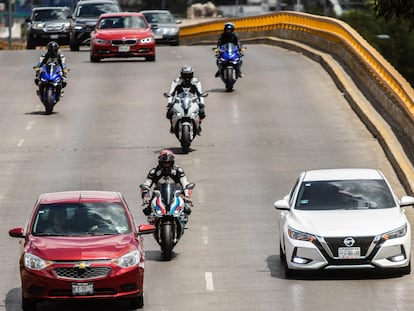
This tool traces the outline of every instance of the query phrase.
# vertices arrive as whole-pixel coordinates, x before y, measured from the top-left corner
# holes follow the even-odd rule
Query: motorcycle
[[[169,261],[172,257],[172,251],[183,235],[188,218],[184,211],[187,203],[192,207],[192,202],[184,196],[185,190],[189,190],[195,187],[195,183],[190,183],[183,189],[177,187],[175,182],[168,177],[160,182],[154,190],[149,204],[151,208],[152,212],[148,217],[148,222],[156,227],[154,234],[154,238],[160,246],[163,253],[164,260]],[[141,185],[142,189],[149,192],[151,190],[144,185]]]
[[[175,95],[172,101],[173,105],[172,111],[173,111],[171,120],[175,135],[180,142],[184,153],[188,153],[192,142],[196,136],[201,122],[199,115],[199,99],[197,94],[191,93],[188,89],[184,88],[184,91]],[[169,93],[163,93],[166,98],[173,96]],[[200,95],[203,97],[207,97],[209,93],[205,92]]]
[[[213,51],[215,51],[215,57],[217,58],[217,62],[219,73],[220,79],[224,82],[226,90],[229,92],[231,92],[238,78],[237,74],[237,70],[241,68],[243,52],[247,49],[245,48],[240,49],[232,43],[227,43],[217,48],[213,48]]]
[[[55,105],[60,99],[61,95],[61,91],[63,87],[63,74],[62,69],[57,63],[53,62],[49,62],[41,67],[32,67],[37,71],[38,83],[37,83],[39,88],[37,92],[38,95],[45,108],[46,114],[52,114]]]

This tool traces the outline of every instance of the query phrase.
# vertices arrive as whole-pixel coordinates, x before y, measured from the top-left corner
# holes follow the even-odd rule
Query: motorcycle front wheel
[[[44,100],[44,104],[46,112],[48,115],[53,113],[53,110],[55,102],[55,94],[53,88],[48,88],[46,91],[45,97]]]
[[[234,82],[235,84],[234,73],[234,68],[230,67],[226,67],[228,68],[225,68],[224,73],[225,87],[228,92],[230,92],[233,90]]]
[[[164,260],[169,261],[171,260],[172,256],[172,251],[174,246],[173,239],[173,227],[171,223],[165,223],[167,224],[163,224],[161,233],[162,245],[163,256]]]
[[[182,125],[182,130],[181,143],[183,150],[184,153],[188,153],[190,148],[191,143],[190,132],[190,126],[188,125],[184,125],[183,127]]]

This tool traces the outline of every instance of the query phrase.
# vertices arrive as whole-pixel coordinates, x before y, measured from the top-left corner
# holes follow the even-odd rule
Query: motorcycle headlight
[[[41,270],[51,265],[53,263],[50,261],[48,261],[41,258],[37,256],[30,253],[24,253],[24,266],[29,269],[34,270]]]
[[[140,42],[144,44],[151,43],[153,39],[152,37],[147,37],[140,40]]]
[[[125,268],[136,266],[139,265],[140,261],[140,253],[136,250],[133,251],[128,253],[118,258],[112,261],[120,267]]]
[[[382,235],[381,237],[385,240],[387,240],[402,237],[406,235],[407,231],[407,224],[404,224],[402,227],[392,230],[383,234]]]
[[[309,233],[304,232],[296,230],[290,227],[288,227],[288,233],[289,237],[296,240],[312,242],[315,240],[316,240],[316,236]]]

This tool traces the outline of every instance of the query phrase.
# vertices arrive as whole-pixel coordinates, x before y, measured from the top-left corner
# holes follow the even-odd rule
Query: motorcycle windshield
[[[55,63],[51,62],[43,66],[43,69],[41,74],[41,78],[51,81],[56,81],[60,80],[61,70],[59,65]]]
[[[177,189],[176,184],[174,183],[164,183],[160,185],[161,198],[163,203],[167,206],[168,206],[175,201],[175,192]]]
[[[181,103],[182,106],[184,110],[188,110],[190,107],[192,103],[192,102],[196,100],[196,97],[190,92],[182,92],[178,94],[178,98]]]
[[[221,61],[230,62],[234,62],[239,60],[239,50],[237,46],[232,43],[226,43],[226,44],[221,46],[220,53],[220,57]]]

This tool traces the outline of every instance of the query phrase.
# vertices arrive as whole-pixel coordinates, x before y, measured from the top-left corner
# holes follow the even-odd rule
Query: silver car
[[[182,20],[176,20],[172,13],[167,10],[144,10],[140,11],[145,17],[150,25],[155,37],[157,43],[167,44],[175,46],[179,45],[179,29],[178,24],[180,24]]]

